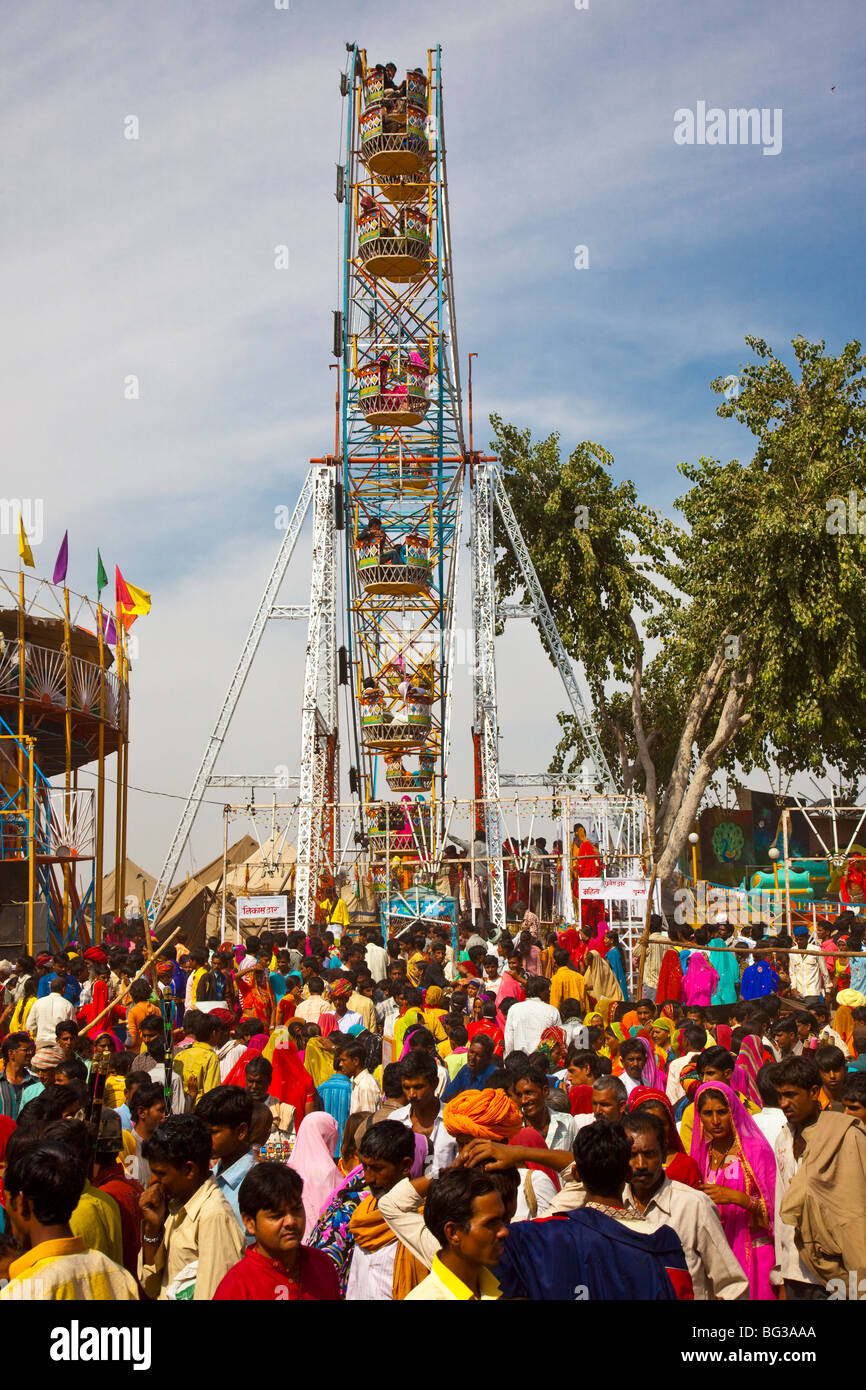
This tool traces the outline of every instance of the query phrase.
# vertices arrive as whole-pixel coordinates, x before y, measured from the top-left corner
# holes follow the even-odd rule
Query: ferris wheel
[[[341,450],[347,513],[345,537],[347,640],[357,713],[352,732],[361,799],[374,805],[385,791],[423,793],[429,806],[446,796],[451,693],[450,664],[463,499],[465,457],[448,212],[440,51],[435,49],[398,84],[382,65],[369,66],[363,49],[354,53],[346,135],[343,304],[336,329],[341,355]]]
[[[488,911],[498,928],[505,923],[495,644],[498,623],[506,616],[532,617],[559,672],[599,791],[613,792],[614,779],[501,480],[496,460],[472,450],[471,399],[468,441],[464,436],[448,200],[441,51],[437,46],[398,80],[393,64],[369,63],[364,49],[347,44],[348,60],[340,82],[346,118],[343,164],[338,165],[336,194],[341,211],[342,301],[334,312],[333,349],[340,375],[334,454],[312,462],[151,898],[151,917],[158,917],[207,787],[286,786],[275,776],[215,775],[216,763],[268,620],[304,617],[308,620],[302,703],[294,925],[305,932],[318,920],[323,887],[333,886],[341,861],[341,760],[349,752],[348,789],[356,808],[349,831],[363,847],[370,886],[380,900],[390,892],[393,850],[412,875],[432,881],[445,844],[459,569],[468,496],[472,605],[470,666],[473,686],[475,844],[483,844]],[[308,606],[286,606],[277,602],[302,526],[311,511],[314,529]],[[498,512],[523,578],[524,604],[498,606],[494,574],[494,511]],[[540,777],[527,777],[511,784],[539,785]]]

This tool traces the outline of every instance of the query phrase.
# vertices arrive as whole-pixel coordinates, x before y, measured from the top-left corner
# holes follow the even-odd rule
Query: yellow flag
[[[126,587],[130,597],[133,601],[132,607],[124,606],[124,612],[139,615],[146,615],[150,612],[152,604],[150,595],[142,589],[126,581]]]
[[[35,568],[35,564],[33,556],[24,527],[23,520],[19,513],[19,556],[23,561],[24,565]]]

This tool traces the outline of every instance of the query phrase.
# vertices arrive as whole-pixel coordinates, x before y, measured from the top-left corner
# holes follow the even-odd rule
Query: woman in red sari
[[[660,968],[658,984],[656,991],[656,999],[660,1004],[665,1005],[670,1001],[680,1001],[682,993],[683,974],[678,953],[675,949],[670,948],[665,951]]]
[[[655,1115],[665,1124],[667,1135],[667,1150],[665,1164],[665,1174],[673,1181],[678,1181],[694,1188],[700,1188],[702,1183],[701,1173],[697,1162],[686,1153],[676,1125],[672,1105],[665,1092],[655,1088],[638,1086],[631,1092],[628,1102],[628,1110],[631,1114],[639,1109]]]
[[[263,1032],[270,1033],[273,1026],[275,1010],[275,998],[266,970],[259,965],[237,976],[237,985],[242,1007],[241,1021],[256,1018],[262,1023]]]
[[[113,1026],[122,1024],[126,1010],[119,1004],[106,1013],[110,998],[106,967],[100,967],[100,972],[93,982],[91,997],[91,1002],[80,1009],[75,1018],[80,1027],[85,1025],[85,1034],[93,1041],[98,1034]],[[99,1020],[94,1026],[94,1020]]]
[[[477,996],[473,1004],[473,1019],[466,1024],[468,1037],[470,1043],[477,1034],[484,1033],[494,1041],[494,1050],[497,1055],[502,1056],[504,1044],[504,1032],[498,1025],[496,1021],[496,1007],[492,999],[486,996]]]

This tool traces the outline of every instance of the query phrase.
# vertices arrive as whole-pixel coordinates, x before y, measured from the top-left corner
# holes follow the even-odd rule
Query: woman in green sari
[[[707,953],[710,964],[718,973],[718,982],[711,1001],[712,1005],[730,1005],[737,1001],[740,976],[739,965],[736,954],[732,951],[710,949]],[[708,942],[709,947],[724,947],[727,943],[717,935]]]

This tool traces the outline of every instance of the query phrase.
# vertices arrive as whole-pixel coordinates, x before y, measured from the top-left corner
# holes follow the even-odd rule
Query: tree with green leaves
[[[793,341],[794,372],[760,338],[746,338],[756,360],[742,367],[736,394],[728,377],[712,381],[712,389],[724,398],[716,413],[744,424],[757,441],[750,461],[701,459],[678,467],[689,487],[676,502],[676,521],[641,503],[632,481],[613,482],[611,455],[598,444],[583,442],[563,461],[556,434],[540,441],[492,416],[505,484],[566,649],[585,668],[600,736],[622,789],[646,793],[660,879],[669,883],[709,785],[722,767],[823,771],[829,763],[850,780],[866,769],[866,361],[856,340],[835,357],[800,336]],[[501,531],[497,533],[496,579],[501,597],[521,590],[519,569]],[[585,756],[572,716],[560,715],[563,732],[552,769],[569,770]]]

